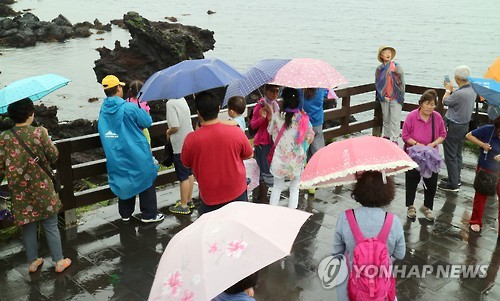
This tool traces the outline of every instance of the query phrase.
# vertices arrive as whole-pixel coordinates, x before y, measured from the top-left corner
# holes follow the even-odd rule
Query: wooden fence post
[[[63,204],[64,215],[63,218],[64,224],[64,228],[67,229],[72,228],[77,226],[76,209],[76,205],[74,193],[74,186],[73,181],[74,181],[71,158],[72,149],[71,145],[71,141],[62,141],[64,142],[56,143],[56,145],[59,151],[59,157],[56,165],[57,169],[57,173],[61,182],[62,187],[63,187],[59,194],[61,200]]]
[[[381,106],[379,101],[375,100],[376,104],[374,111],[373,127],[372,131],[372,135],[378,137],[380,137],[382,134],[382,130],[383,118],[382,113]]]

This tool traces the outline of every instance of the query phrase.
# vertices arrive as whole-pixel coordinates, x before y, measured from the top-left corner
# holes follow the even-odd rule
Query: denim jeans
[[[53,261],[56,262],[63,259],[61,239],[59,230],[58,225],[57,214],[56,214],[45,219],[40,221],[42,225],[45,235],[46,239],[51,255]],[[22,226],[22,232],[23,242],[28,262],[29,263],[33,262],[34,260],[38,258],[38,245],[37,236],[38,222],[33,222]]]
[[[269,186],[273,186],[273,177],[271,173],[270,172],[270,166],[268,162],[268,155],[272,146],[272,144],[267,144],[269,145],[256,145],[254,148],[254,157],[260,169],[260,182],[264,182]]]
[[[315,134],[314,139],[310,146],[308,150],[307,158],[308,160],[320,149],[325,146],[325,144],[323,132],[323,125],[318,125],[320,126],[315,126],[314,125],[313,130]]]

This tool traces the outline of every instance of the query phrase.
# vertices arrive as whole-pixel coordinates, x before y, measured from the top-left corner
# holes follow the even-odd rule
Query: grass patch
[[[470,141],[466,140],[464,144],[464,148],[465,148],[471,151],[477,155],[479,155],[480,151],[481,151],[481,147],[480,147],[476,144]]]
[[[21,237],[21,227],[15,226],[11,226],[13,227],[4,228],[0,229],[0,242],[5,242],[9,240]]]

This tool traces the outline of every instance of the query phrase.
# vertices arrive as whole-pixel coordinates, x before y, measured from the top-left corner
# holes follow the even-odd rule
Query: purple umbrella
[[[279,70],[287,63],[291,60],[289,59],[265,59],[258,62],[243,73],[243,78],[230,82],[227,88],[223,104],[223,106],[226,106],[228,99],[233,96],[246,96],[264,84],[271,81]]]
[[[443,162],[443,160],[440,155],[438,150],[432,147],[428,146],[424,146],[416,145],[408,148],[408,154],[419,166],[421,176],[425,178],[430,178],[432,175],[432,173],[436,173],[440,171],[439,170]]]

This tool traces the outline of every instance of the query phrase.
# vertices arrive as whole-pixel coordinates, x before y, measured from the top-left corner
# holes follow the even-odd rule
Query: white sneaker
[[[164,215],[160,213],[159,212],[156,216],[150,219],[143,219],[142,217],[141,221],[145,223],[149,223],[158,222],[162,221],[164,219]]]

